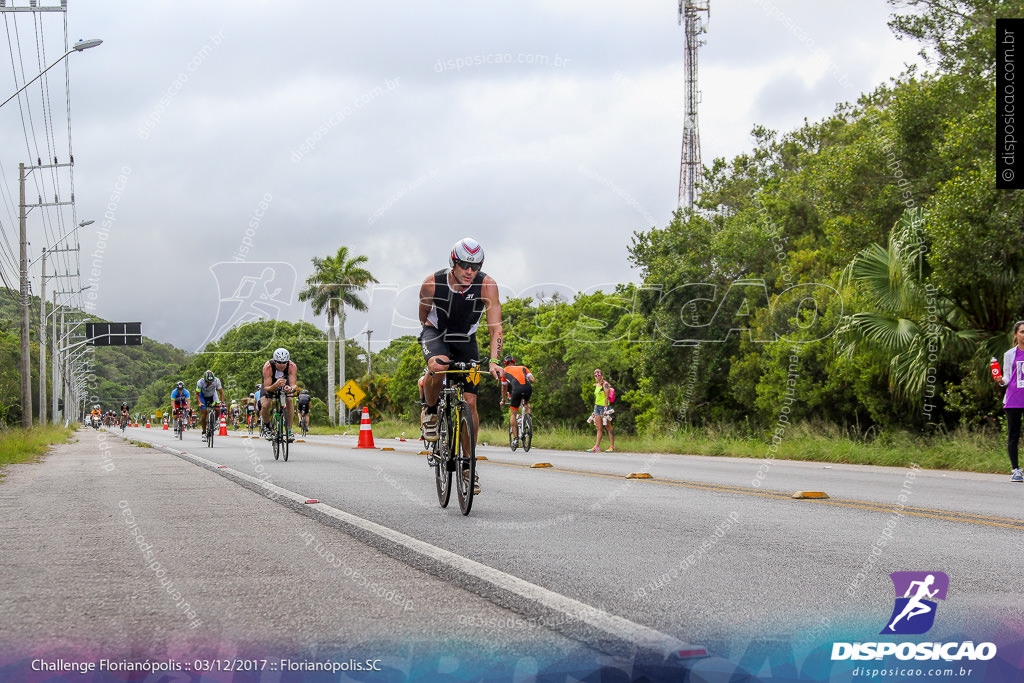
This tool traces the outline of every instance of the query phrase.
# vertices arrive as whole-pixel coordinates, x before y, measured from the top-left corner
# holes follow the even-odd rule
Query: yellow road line
[[[987,526],[1007,528],[1024,529],[1024,520],[924,508],[906,508],[899,510],[900,514]],[[719,492],[758,496],[793,502],[791,493],[728,485],[722,485],[654,478],[648,481],[648,485],[663,485]],[[806,499],[805,503],[827,505],[890,513],[894,511],[895,504],[843,499]],[[549,469],[554,472],[561,472],[621,480],[625,475],[566,468],[556,466]],[[491,463],[510,467],[529,468],[528,464],[492,462]]]

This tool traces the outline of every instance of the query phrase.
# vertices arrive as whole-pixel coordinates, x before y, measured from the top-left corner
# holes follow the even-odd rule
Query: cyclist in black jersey
[[[437,441],[437,404],[442,387],[442,375],[437,373],[448,368],[437,361],[465,362],[479,359],[476,333],[481,319],[486,313],[486,322],[490,336],[490,349],[488,368],[491,375],[500,380],[503,372],[500,362],[503,346],[503,334],[498,287],[494,279],[483,272],[484,250],[474,239],[465,238],[454,245],[449,256],[449,268],[439,270],[425,278],[421,286],[419,300],[419,319],[423,327],[419,339],[429,371],[423,383],[425,406],[421,419],[425,441]],[[465,384],[465,399],[471,411],[475,436],[480,431],[477,407],[477,387],[468,380]]]

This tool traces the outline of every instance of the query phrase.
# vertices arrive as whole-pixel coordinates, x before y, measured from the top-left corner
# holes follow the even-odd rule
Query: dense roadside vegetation
[[[1024,270],[1024,193],[995,189],[995,18],[1024,16],[1021,0],[892,0],[896,34],[919,43],[930,63],[837,106],[833,115],[785,133],[755,126],[749,153],[711,162],[698,209],[677,212],[668,225],[637,229],[628,258],[641,274],[639,281],[603,291],[503,301],[505,344],[538,378],[532,406],[546,437],[574,449],[586,446],[591,372],[599,366],[618,391],[615,435],[631,448],[766,457],[766,445],[775,441],[773,457],[942,467],[1003,472],[1001,393],[988,376],[987,360],[1009,348],[1011,324],[1024,316],[1024,290],[1015,280]],[[167,347],[142,347],[148,373],[108,373],[110,396],[132,394],[141,408],[163,408],[174,381],[184,378],[192,387],[203,370],[211,367],[227,384],[230,398],[246,397],[274,346],[287,346],[302,369],[301,381],[318,399],[313,424],[326,424],[333,335],[306,323],[260,322],[238,327],[191,358]],[[372,356],[373,377],[366,376],[367,358],[354,339],[344,342],[345,377],[358,379],[375,423],[399,419],[409,432],[418,411],[416,383],[424,364],[416,338],[404,336]],[[7,423],[17,422],[17,341],[7,325],[0,343],[0,393]],[[480,417],[501,440],[497,384],[486,378],[480,388]],[[366,270],[343,286],[347,305],[358,308],[358,291],[373,279]],[[307,282],[310,297],[329,285],[321,266]],[[345,250],[334,261],[370,266]],[[500,279],[500,261],[494,257],[485,267]],[[489,348],[484,326],[479,348]]]

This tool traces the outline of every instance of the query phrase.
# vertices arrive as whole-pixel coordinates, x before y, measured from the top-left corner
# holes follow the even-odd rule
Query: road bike
[[[247,423],[248,433],[250,436],[254,433],[254,429],[256,425],[256,420],[255,413],[247,413]]]
[[[271,401],[272,409],[270,421],[271,439],[275,461],[282,456],[284,461],[288,462],[289,452],[289,443],[287,431],[287,414],[286,410],[287,398],[284,391],[277,391],[276,395],[267,397]]]
[[[476,471],[475,436],[471,419],[472,413],[464,397],[464,381],[478,381],[479,376],[478,361],[453,363],[441,363],[450,367],[441,373],[445,374],[444,383],[437,406],[438,416],[438,439],[434,443],[427,464],[434,468],[436,489],[440,507],[446,508],[450,499],[453,474],[462,515],[468,515],[471,509],[475,491]],[[463,376],[448,381],[448,374]]]
[[[219,417],[219,412],[212,404],[206,408],[207,415],[206,438],[207,446],[211,448],[213,447],[214,436],[216,432],[216,427]]]
[[[300,413],[299,425],[302,437],[305,438],[308,433],[308,413]]]
[[[120,418],[120,426],[122,433],[124,432],[126,428],[128,423],[128,419],[127,416],[123,415]]]
[[[511,423],[509,427],[509,446],[514,453],[517,449],[518,445],[522,445],[524,452],[529,452],[532,445],[532,415],[526,412],[529,403],[524,400],[517,414],[518,439],[514,436]]]
[[[183,440],[183,433],[187,426],[187,421],[184,409],[180,409],[175,419],[175,435],[181,440]]]

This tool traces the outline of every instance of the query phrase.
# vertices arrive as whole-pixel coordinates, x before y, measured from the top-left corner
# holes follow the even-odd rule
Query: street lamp
[[[39,374],[39,394],[40,398],[39,409],[40,423],[46,423],[46,338],[47,328],[46,321],[48,317],[45,313],[46,282],[48,278],[46,274],[46,258],[48,254],[64,251],[78,251],[78,246],[71,248],[55,248],[53,247],[67,239],[81,228],[94,223],[94,220],[83,220],[74,228],[55,242],[49,249],[43,248],[41,256],[29,264],[29,268],[42,258],[40,295]],[[67,277],[77,277],[77,274],[73,276],[68,273]],[[59,277],[56,273],[48,277]],[[78,293],[87,288],[82,288]]]
[[[0,107],[10,101],[43,75],[50,69],[55,66],[68,56],[74,52],[79,52],[100,45],[103,41],[100,39],[91,39],[87,40],[80,40],[68,51],[58,59],[32,79],[24,84],[23,86],[2,103],[0,103]]]
[[[24,164],[19,164],[20,195],[19,228],[21,276],[20,286],[21,326],[21,397],[22,423],[23,427],[32,427],[31,369],[30,354],[29,324],[28,267],[24,183]],[[88,40],[81,40],[68,51],[0,104],[0,108],[22,92],[30,85],[73,52],[79,52],[100,45],[103,41],[97,38]]]
[[[84,286],[77,290],[53,291],[53,303],[49,314],[44,315],[45,307],[45,276],[43,282],[44,291],[41,296],[39,373],[40,379],[40,422],[45,424],[46,420],[46,341],[47,319],[56,313],[57,307],[57,294],[65,295],[69,298],[89,289],[91,285]],[[54,388],[52,406],[52,420],[56,422],[57,405],[58,347],[57,333],[56,329],[52,337],[53,349],[53,370],[52,379],[54,383]],[[79,224],[80,227],[93,221],[87,223]]]

